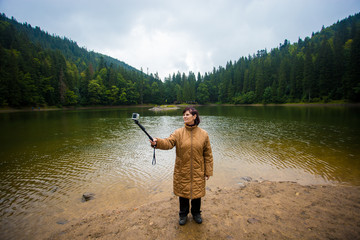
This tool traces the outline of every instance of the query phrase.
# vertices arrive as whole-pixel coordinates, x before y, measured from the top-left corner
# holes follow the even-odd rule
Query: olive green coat
[[[205,176],[213,176],[213,158],[208,133],[204,130],[197,126],[192,126],[192,127],[185,125],[184,127],[176,130],[171,134],[169,138],[163,139],[158,139],[156,148],[166,150],[171,149],[176,145],[176,158],[173,179],[173,190],[175,195],[190,199],[202,198],[205,194]]]

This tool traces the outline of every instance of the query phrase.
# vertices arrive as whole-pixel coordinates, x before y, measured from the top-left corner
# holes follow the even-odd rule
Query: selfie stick
[[[152,142],[153,140],[153,138],[149,135],[145,129],[138,121],[139,120],[134,120],[134,121],[144,132],[149,138]]]
[[[152,142],[153,140],[153,139],[147,132],[144,127],[140,124],[138,120],[140,115],[136,113],[133,113],[132,117],[132,121],[133,119],[134,121],[143,131],[148,137]],[[153,147],[154,149],[152,163],[152,165],[155,165],[156,164],[155,151],[155,147]]]

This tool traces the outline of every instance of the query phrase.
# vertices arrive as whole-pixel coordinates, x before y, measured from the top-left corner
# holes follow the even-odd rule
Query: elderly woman
[[[213,174],[213,157],[209,137],[207,132],[199,127],[200,119],[198,111],[194,108],[186,107],[183,112],[184,127],[177,129],[167,139],[154,138],[153,141],[150,140],[152,146],[164,150],[172,149],[176,145],[176,158],[173,179],[173,190],[175,195],[179,196],[180,209],[179,214],[179,224],[184,225],[187,221],[187,216],[189,212],[189,201],[191,198],[191,213],[195,222],[199,224],[202,223],[201,213],[200,209],[201,205],[201,197],[205,196],[205,180],[208,180]]]

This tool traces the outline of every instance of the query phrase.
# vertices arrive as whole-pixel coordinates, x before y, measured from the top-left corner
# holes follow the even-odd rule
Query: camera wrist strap
[[[154,148],[153,153],[152,165],[155,165],[156,164],[155,151],[155,146],[152,148]]]

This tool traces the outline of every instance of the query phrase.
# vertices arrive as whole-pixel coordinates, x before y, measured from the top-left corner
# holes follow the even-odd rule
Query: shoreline
[[[101,109],[117,109],[134,107],[135,108],[148,107],[152,107],[155,105],[150,105],[144,104],[142,105],[128,105],[108,106],[90,106],[70,107],[64,107],[60,108],[54,107],[43,107],[39,109],[35,108],[33,109],[29,107],[25,108],[18,108],[20,109],[14,108],[0,108],[0,113],[4,113],[21,112],[32,112],[51,111],[55,111],[82,110]]]
[[[84,218],[76,222],[70,222],[63,225],[63,229],[52,233],[44,239],[88,239],[92,238],[103,239],[360,239],[360,186],[334,185],[303,185],[293,182],[252,181],[241,184],[236,188],[208,189],[202,201],[202,208],[203,224],[197,224],[193,221],[190,213],[185,226],[178,226],[178,198],[170,195],[168,199],[148,203],[134,208],[120,209],[115,209],[109,212],[99,213],[95,216]]]
[[[140,108],[145,107],[154,108],[158,105],[150,104],[140,104],[138,105],[129,105],[107,106],[91,106],[69,107],[64,107],[60,108],[54,107],[30,108],[32,107],[20,108],[0,108],[0,113],[26,112],[52,111],[57,111],[80,110],[103,109],[110,109],[133,108]],[[178,105],[174,105],[178,108],[181,108],[183,106],[247,106],[251,107],[252,106],[256,107],[273,106],[278,106],[301,107],[301,106],[308,107],[360,107],[360,103],[288,103],[284,104],[194,104],[184,105],[182,104]],[[173,110],[176,108],[167,109],[161,110]]]

